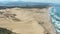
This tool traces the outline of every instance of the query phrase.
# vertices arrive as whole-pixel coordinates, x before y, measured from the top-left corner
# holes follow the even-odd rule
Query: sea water
[[[49,8],[50,18],[51,18],[51,22],[54,27],[54,29],[56,33],[56,34],[60,34],[60,7],[55,7],[57,6]]]

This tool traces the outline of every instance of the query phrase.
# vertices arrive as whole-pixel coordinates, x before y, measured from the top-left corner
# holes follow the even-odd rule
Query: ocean
[[[49,9],[50,14],[51,22],[54,27],[56,34],[60,34],[60,6],[54,6]]]

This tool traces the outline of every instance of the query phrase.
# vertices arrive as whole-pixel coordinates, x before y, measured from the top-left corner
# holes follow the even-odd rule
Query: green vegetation
[[[13,32],[5,28],[0,28],[0,34],[15,34]]]

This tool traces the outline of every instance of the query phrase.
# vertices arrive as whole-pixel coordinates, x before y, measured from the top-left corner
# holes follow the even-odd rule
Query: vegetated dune
[[[12,31],[13,32],[14,32],[18,34],[55,34],[52,24],[50,23],[50,19],[48,13],[48,9],[46,8],[41,9],[35,8],[14,8],[8,9],[9,8],[5,9],[1,9],[0,12],[0,28],[5,28]]]

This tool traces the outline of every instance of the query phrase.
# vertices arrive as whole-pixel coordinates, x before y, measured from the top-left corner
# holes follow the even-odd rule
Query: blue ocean
[[[60,34],[60,5],[55,5],[51,8],[50,8],[49,12],[50,12],[51,23],[52,23],[55,29],[56,33],[56,34]]]

